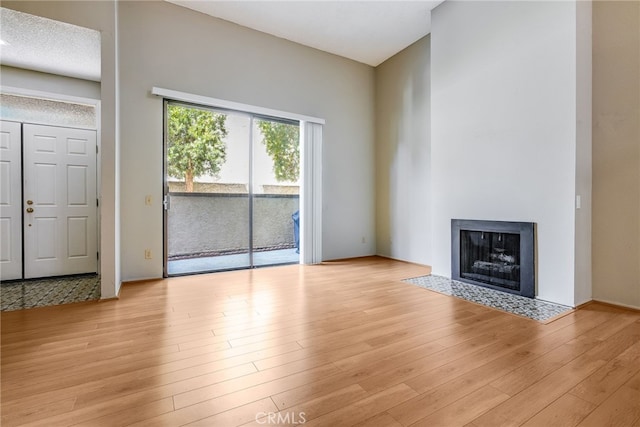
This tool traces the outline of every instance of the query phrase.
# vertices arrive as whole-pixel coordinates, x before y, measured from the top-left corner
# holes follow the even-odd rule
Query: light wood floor
[[[366,258],[314,266],[293,266],[187,277],[124,285],[119,300],[79,304],[2,313],[2,426],[122,426],[126,425],[179,426],[291,425],[292,421],[314,426],[556,426],[640,426],[640,313],[594,303],[546,325],[398,282],[402,279],[426,274],[425,267],[378,258]]]

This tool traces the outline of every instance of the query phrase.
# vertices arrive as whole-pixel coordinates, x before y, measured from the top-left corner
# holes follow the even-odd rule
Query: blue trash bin
[[[299,210],[292,214],[294,237],[294,239],[296,249],[296,253],[299,253]]]

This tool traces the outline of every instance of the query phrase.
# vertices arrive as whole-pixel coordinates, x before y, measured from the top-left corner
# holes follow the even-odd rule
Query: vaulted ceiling
[[[421,38],[430,32],[431,10],[445,0],[431,1],[418,0],[414,1],[233,1],[167,0],[173,3],[250,28],[373,66],[376,66]]]
[[[373,66],[378,65],[430,32],[431,10],[445,0],[429,1],[420,0],[412,1],[259,1],[166,0],[172,3],[307,46]],[[100,81],[100,32],[19,12],[0,7],[0,63],[7,65],[96,81]]]

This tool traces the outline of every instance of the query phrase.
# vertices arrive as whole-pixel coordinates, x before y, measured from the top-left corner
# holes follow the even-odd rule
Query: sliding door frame
[[[249,178],[249,247],[250,265],[246,268],[254,268],[253,251],[253,170],[254,152],[253,129],[255,119],[264,120],[299,125],[301,163],[300,220],[300,264],[313,264],[322,262],[322,126],[325,120],[316,118],[253,106],[154,87],[151,94],[163,97],[163,243],[163,276],[169,278],[168,265],[168,212],[170,201],[167,174],[167,139],[168,135],[167,106],[171,104],[190,106],[222,113],[235,113],[250,116]]]

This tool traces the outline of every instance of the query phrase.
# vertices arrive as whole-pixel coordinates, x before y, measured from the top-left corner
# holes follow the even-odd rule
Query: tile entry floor
[[[429,275],[402,280],[405,282],[444,294],[460,298],[472,302],[535,320],[544,322],[574,309],[573,308],[545,301],[520,296],[483,287],[452,280],[445,277],[434,275]]]
[[[10,281],[0,283],[0,311],[10,311],[85,301],[96,300],[100,299],[100,276],[95,274],[61,277]]]

